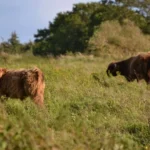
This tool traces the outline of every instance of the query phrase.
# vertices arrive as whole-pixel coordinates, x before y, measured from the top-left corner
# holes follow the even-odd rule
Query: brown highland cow
[[[42,104],[43,106],[44,96],[44,91],[45,87],[44,76],[41,70],[37,68],[31,69],[10,70],[8,70],[4,68],[0,68],[0,96],[4,95],[4,96],[12,98],[18,98],[22,100],[29,96],[30,98],[34,100],[35,103],[41,106]]]
[[[113,76],[117,76],[117,72],[121,73],[119,74],[123,76],[128,80],[126,81],[130,81],[129,82],[136,80],[135,79],[138,81],[144,79],[148,85],[149,83],[150,85],[150,53],[142,53],[136,56],[131,57],[125,60],[110,63],[107,69],[107,71],[106,71],[108,76],[110,76],[111,73]]]

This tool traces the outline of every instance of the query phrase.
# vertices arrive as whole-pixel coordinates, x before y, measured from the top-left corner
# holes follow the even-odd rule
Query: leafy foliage
[[[86,50],[88,45],[88,41],[95,31],[96,28],[102,23],[108,20],[118,20],[121,24],[125,18],[131,20],[142,29],[146,31],[147,24],[147,20],[144,16],[140,15],[134,11],[129,9],[128,8],[115,5],[112,5],[112,3],[108,3],[107,5],[94,2],[96,3],[90,3],[82,4],[84,3],[75,4],[71,12],[58,13],[54,21],[49,23],[49,27],[46,29],[42,29],[38,30],[37,34],[35,34],[35,41],[34,54],[41,55],[51,54],[54,55],[65,54],[68,52],[74,52],[72,53],[79,52],[84,53]]]
[[[126,7],[133,7],[137,8],[137,10],[141,13],[139,14],[145,15],[150,17],[150,0],[131,0],[133,1],[129,0],[116,0],[117,3],[121,3]]]
[[[130,54],[132,55],[142,51],[145,52],[150,51],[150,44],[149,42],[150,36],[145,36],[139,28],[139,27],[129,20],[125,20],[122,22],[122,26],[118,21],[107,21],[101,24],[97,30],[95,31],[94,35],[90,38],[89,43],[88,52],[98,56],[101,55],[111,54],[112,56],[126,54]]]
[[[137,13],[142,14],[140,15],[145,16],[146,20],[146,24],[147,25],[143,26],[142,30],[143,28],[144,33],[150,34],[150,0],[131,0],[133,1],[129,0],[116,0],[116,4],[118,5],[122,4],[124,8],[125,7],[131,9],[135,9]]]
[[[2,38],[2,42],[0,44],[0,52],[2,52],[14,54],[21,53],[29,51],[32,51],[33,44],[30,40],[28,43],[21,44],[19,40],[19,37],[18,37],[16,32],[12,32],[11,37],[7,40],[9,41],[4,41]]]
[[[96,3],[92,3],[94,4],[80,4],[74,5],[73,11],[71,12],[59,13],[55,19],[54,22],[49,24],[49,29],[39,30],[38,29],[38,33],[35,36],[35,44],[42,43],[39,45],[43,45],[45,52],[51,54],[57,55],[60,54],[64,54],[68,51],[77,52],[75,51],[84,52],[82,51],[86,48],[88,37],[88,29],[89,19],[94,10],[97,8]],[[38,54],[38,46],[36,46],[35,51],[34,49],[35,54]]]
[[[12,32],[11,37],[8,41],[9,42],[11,46],[12,52],[17,53],[19,51],[20,43],[17,36],[16,32]]]

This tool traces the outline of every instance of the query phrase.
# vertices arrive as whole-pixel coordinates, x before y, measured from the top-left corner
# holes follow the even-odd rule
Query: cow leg
[[[34,101],[34,103],[40,106],[43,106],[44,104],[44,88],[41,88],[37,89],[37,90],[36,94],[32,95],[31,97]]]
[[[43,83],[39,86],[38,87],[36,93],[33,97],[34,102],[38,105],[41,106],[45,105],[44,104],[44,95],[45,83]]]
[[[34,103],[40,106],[44,106],[43,105],[44,100],[43,95],[37,95],[30,98],[32,98],[34,102]]]
[[[150,69],[149,71],[148,69],[147,76],[146,80],[147,84],[150,84]]]

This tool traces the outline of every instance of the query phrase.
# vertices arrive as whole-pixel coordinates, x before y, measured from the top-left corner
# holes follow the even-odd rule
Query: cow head
[[[109,64],[109,65],[106,72],[107,72],[107,74],[109,77],[111,73],[113,76],[117,76],[117,72],[118,70],[119,72],[117,63],[113,63]]]
[[[4,68],[0,68],[0,78],[5,74],[7,70]]]

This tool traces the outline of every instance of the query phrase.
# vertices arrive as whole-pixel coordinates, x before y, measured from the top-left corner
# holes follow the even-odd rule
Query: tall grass
[[[144,82],[138,83],[134,82],[129,84],[122,76],[108,78],[105,72],[108,64],[112,59],[90,57],[81,55],[62,57],[56,59],[52,58],[41,58],[28,55],[23,55],[20,60],[19,58],[11,60],[11,63],[6,63],[4,60],[0,59],[1,67],[14,68],[29,68],[35,66],[39,67],[44,72],[46,84],[45,97],[45,108],[41,109],[35,106],[33,102],[28,97],[24,102],[17,99],[10,99],[0,103],[0,150],[17,150],[19,149],[24,150],[32,149],[35,150],[96,150],[100,149],[115,150],[119,150],[148,149],[150,145],[150,132],[149,128],[150,104],[150,92],[149,88]]]
[[[128,55],[132,55],[138,52],[145,52],[150,51],[150,37],[146,35],[144,35],[140,29],[136,26],[135,27],[134,23],[128,20],[124,20],[123,24],[121,25],[116,21],[107,21],[103,23],[102,24],[100,27],[98,27],[93,36],[89,41],[89,51],[96,55],[102,55],[106,54],[118,56],[120,55],[121,56],[125,54]]]

